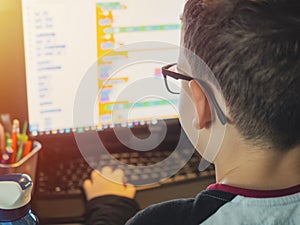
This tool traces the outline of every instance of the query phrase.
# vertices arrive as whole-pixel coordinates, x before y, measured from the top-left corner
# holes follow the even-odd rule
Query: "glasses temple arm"
[[[218,117],[220,121],[223,124],[221,125],[225,125],[227,120],[225,115],[224,114],[215,97],[209,85],[205,82],[197,79],[197,80],[200,84],[205,90],[211,101],[214,106],[215,109]]]

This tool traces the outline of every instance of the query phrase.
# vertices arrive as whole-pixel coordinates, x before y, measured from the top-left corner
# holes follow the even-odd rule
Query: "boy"
[[[214,73],[222,89],[227,107],[226,116],[232,122],[226,126],[226,133],[220,150],[214,161],[216,172],[216,184],[211,185],[194,199],[179,199],[151,206],[135,215],[138,207],[134,200],[135,189],[131,186],[124,186],[112,183],[94,172],[84,185],[88,200],[86,216],[87,224],[123,224],[132,217],[125,225],[158,225],[239,224],[263,225],[300,224],[300,81],[300,4],[298,0],[187,0],[183,16],[183,46],[204,60]],[[191,94],[197,112],[195,116],[195,127],[205,136],[210,130],[213,121],[207,99],[201,86],[195,79],[184,83],[185,90]],[[105,167],[101,174],[121,182],[124,175],[121,170],[114,171]],[[191,64],[192,76],[198,76]],[[182,111],[188,115],[189,111]],[[184,130],[188,133],[193,131]]]

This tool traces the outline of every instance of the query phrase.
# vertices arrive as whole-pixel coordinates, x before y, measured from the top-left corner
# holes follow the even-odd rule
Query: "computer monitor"
[[[183,10],[185,0],[139,0],[122,0],[118,1],[104,0],[22,0],[22,11],[26,74],[27,100],[30,129],[32,135],[67,133],[89,130],[101,130],[116,126],[123,126],[132,127],[149,123],[155,123],[160,119],[173,119],[178,117],[177,109],[178,97],[167,92],[160,69],[165,63],[171,63],[177,59],[181,25],[180,16]],[[84,90],[85,95],[95,97],[92,120],[81,120],[74,123],[74,106],[78,98],[82,100],[85,96],[77,96],[83,80],[87,75],[91,77]],[[86,119],[92,115],[85,115],[90,112],[83,103],[77,114]],[[147,91],[151,86],[153,90],[152,94]],[[159,93],[155,94],[156,89]]]

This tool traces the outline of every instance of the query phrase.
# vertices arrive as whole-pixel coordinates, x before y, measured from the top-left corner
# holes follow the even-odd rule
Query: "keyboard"
[[[133,165],[133,166],[129,168],[123,167],[127,181],[132,184],[143,184],[147,183],[148,185],[137,185],[137,191],[141,190],[160,187],[160,186],[192,181],[196,179],[214,178],[215,172],[213,165],[211,165],[204,171],[199,171],[198,169],[201,157],[196,153],[194,153],[186,164],[184,164],[180,170],[171,176],[167,176],[169,171],[175,170],[178,165],[177,163],[182,161],[187,154],[191,155],[191,150],[183,149],[180,153],[167,151],[132,152],[116,153],[110,155],[122,163]],[[40,199],[63,198],[72,198],[75,196],[84,195],[82,185],[85,179],[89,178],[91,171],[95,168],[101,169],[105,166],[116,167],[120,168],[120,164],[114,165],[116,161],[111,159],[110,157],[102,157],[101,160],[96,157],[89,159],[88,158],[89,164],[82,158],[70,159],[66,161],[64,160],[48,166],[43,166],[43,170],[39,170],[37,174],[37,180],[35,188],[35,195]],[[164,164],[164,168],[162,169],[152,165],[162,161],[171,155],[171,153],[173,158]],[[151,184],[148,184],[150,179],[158,181]]]

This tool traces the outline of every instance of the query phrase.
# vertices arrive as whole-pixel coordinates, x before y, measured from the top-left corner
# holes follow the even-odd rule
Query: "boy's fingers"
[[[123,170],[121,169],[117,169],[113,171],[111,167],[103,167],[102,171],[101,169],[101,174],[100,172],[96,170],[92,171],[91,176],[91,181],[92,183],[103,180],[103,179],[120,184],[123,184],[125,180],[125,175]]]
[[[124,175],[124,171],[120,169],[116,169],[113,173],[112,176],[117,179],[119,180],[117,181],[123,181]]]
[[[103,167],[101,171],[101,174],[104,176],[109,176],[107,177],[111,176],[112,172],[112,168],[107,166],[105,167]]]
[[[129,190],[136,191],[136,187],[134,185],[130,184],[126,184],[126,189]]]
[[[99,179],[100,175],[101,176],[99,171],[95,170],[93,170],[91,174],[91,179],[93,182],[98,179]]]
[[[83,184],[84,191],[85,190],[89,190],[91,188],[92,184],[91,180],[90,179],[86,179]]]
[[[130,184],[126,184],[126,187],[125,187],[127,195],[126,197],[132,198],[132,200],[135,196],[136,192],[136,187]]]
[[[86,194],[87,199],[89,200],[96,197],[107,195],[115,195],[122,196],[130,198],[134,198],[136,192],[136,188],[131,184],[124,184],[123,179],[124,181],[124,174],[123,170],[119,169],[116,170],[112,172],[112,168],[106,168],[103,172],[110,175],[110,178],[106,178],[97,171],[92,171],[91,175],[91,179],[89,179],[85,180],[83,184],[83,188]]]

